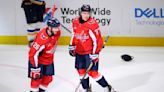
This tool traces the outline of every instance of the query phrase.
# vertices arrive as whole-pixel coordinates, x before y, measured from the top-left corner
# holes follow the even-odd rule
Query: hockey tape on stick
[[[105,38],[105,40],[102,48],[105,48],[106,44],[108,41],[110,36],[108,34]]]
[[[70,30],[62,24],[61,25],[62,27],[71,34],[72,34],[72,31]]]

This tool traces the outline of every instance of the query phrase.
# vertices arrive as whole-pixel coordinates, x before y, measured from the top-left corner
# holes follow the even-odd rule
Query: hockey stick
[[[54,17],[54,14],[57,9],[55,5],[54,5],[51,12],[52,12],[52,16],[50,17]],[[60,23],[63,28],[71,34],[73,32],[70,30],[61,23]]]
[[[77,92],[77,91],[79,88],[82,82],[85,78],[88,73],[93,65],[93,62],[91,62],[88,68],[87,69],[87,70],[83,77],[78,85],[75,90],[75,92]],[[106,37],[102,48],[105,48],[106,43],[108,42],[109,36],[108,34]]]
[[[83,77],[78,85],[75,90],[75,92],[77,92],[77,91],[79,88],[82,82],[85,78],[88,73],[93,65],[93,62],[91,62],[88,68],[87,69],[87,70]],[[106,43],[108,42],[109,36],[108,34],[106,37],[102,48],[105,48]]]
[[[85,78],[88,73],[93,65],[93,63],[92,61],[86,71],[86,72],[81,80],[75,90],[75,92],[77,92],[77,91],[79,88],[82,82]]]
[[[45,14],[50,17],[54,17],[54,13],[57,9],[55,5],[54,5],[52,9],[51,7],[51,14],[47,13]],[[107,41],[108,43],[109,36],[108,34],[105,38],[105,40],[102,48],[105,48]],[[71,34],[72,34],[72,31],[66,27],[61,23],[61,27],[62,27],[68,32]]]
[[[105,40],[102,48],[105,48],[107,41],[108,43],[109,36],[108,34],[105,38]]]
[[[55,5],[50,9],[52,10],[48,13],[45,14],[48,15],[44,18],[45,22],[44,20],[45,24],[47,20],[54,17],[54,14],[57,9]],[[62,28],[63,28],[68,32],[71,34],[73,32],[70,30],[61,23],[60,23]]]
[[[62,24],[61,25],[62,27],[71,34],[72,34],[72,31],[70,30]]]
[[[50,10],[52,10],[51,13],[52,14],[47,14],[46,12],[47,16],[52,17],[53,17],[54,13],[57,9],[55,5],[54,5],[52,9]],[[61,28],[62,26],[65,30],[71,34],[72,34],[72,31],[66,27],[61,23]],[[106,43],[108,42],[109,36],[110,35],[106,36],[104,43],[102,48],[105,48]]]

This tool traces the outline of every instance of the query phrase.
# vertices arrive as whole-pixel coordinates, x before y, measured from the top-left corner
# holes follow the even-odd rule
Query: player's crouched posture
[[[91,92],[91,90],[89,86],[89,76],[90,76],[100,85],[104,88],[104,91],[101,92],[115,92],[111,86],[110,86],[106,80],[103,75],[102,75],[98,72],[99,60],[99,54],[103,46],[103,40],[100,31],[99,26],[95,19],[94,20],[91,16],[91,10],[90,5],[83,5],[81,8],[80,16],[79,16],[73,20],[73,33],[71,41],[69,47],[69,52],[71,56],[75,56],[75,67],[77,70],[81,80],[83,76],[84,76],[88,67],[91,62],[93,62],[93,65],[84,80],[80,81],[82,82],[82,86],[85,91],[86,92]]]
[[[28,77],[31,78],[31,91],[29,92],[45,92],[49,84],[52,82],[54,73],[54,62],[53,64],[54,53],[56,49],[58,40],[60,36],[61,32],[59,28],[60,24],[58,20],[56,19],[51,19],[47,21],[47,26],[42,29],[41,30],[37,35],[30,49],[29,54],[29,60],[28,73]]]

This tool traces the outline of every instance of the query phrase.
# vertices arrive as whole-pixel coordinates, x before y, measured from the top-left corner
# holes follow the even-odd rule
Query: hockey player
[[[22,3],[21,7],[24,9],[26,19],[27,25],[27,36],[29,43],[29,47],[33,41],[34,40],[36,35],[40,29],[42,25],[43,19],[43,15],[45,11],[45,1],[43,0],[23,0]]]
[[[41,30],[37,35],[30,49],[29,54],[29,60],[28,77],[31,78],[31,91],[29,92],[45,92],[49,84],[52,82],[54,73],[54,62],[53,64],[54,53],[56,49],[58,40],[60,36],[61,33],[59,28],[60,24],[58,20],[53,18],[53,19],[48,20],[47,25],[47,26],[42,29]]]
[[[103,41],[99,27],[98,22],[97,24],[96,20],[91,17],[91,10],[90,5],[83,5],[81,8],[80,16],[76,17],[73,21],[73,33],[71,41],[69,47],[69,53],[70,55],[75,57],[75,67],[80,77],[80,79],[84,76],[88,67],[91,62],[93,62],[93,65],[84,80],[81,80],[81,82],[82,86],[85,91],[86,92],[91,92],[91,90],[89,86],[89,76],[90,76],[99,84],[104,88],[104,91],[101,92],[115,92],[105,79],[103,75],[102,75],[98,72],[99,60],[99,55],[101,50],[103,46]]]

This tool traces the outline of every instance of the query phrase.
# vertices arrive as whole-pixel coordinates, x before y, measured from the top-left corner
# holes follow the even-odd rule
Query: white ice
[[[119,92],[164,92],[164,47],[106,47],[102,52],[100,56],[100,66],[99,70],[106,78],[111,85]],[[0,92],[29,92],[30,81],[27,77],[28,52],[29,48],[27,46],[13,45],[1,45],[0,48]],[[67,46],[59,46],[55,54],[55,74],[53,82],[49,87],[48,90],[50,92],[74,92],[75,89],[79,81],[78,75],[74,67],[74,58],[70,56],[69,56],[67,48]],[[126,62],[122,61],[120,57],[123,54],[129,54],[133,56],[134,56],[134,60],[131,62]],[[104,92],[101,90],[103,90],[95,81],[91,79],[92,89],[93,87],[93,92]]]

